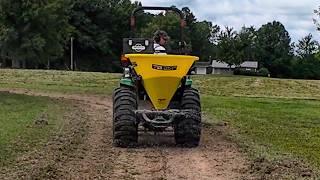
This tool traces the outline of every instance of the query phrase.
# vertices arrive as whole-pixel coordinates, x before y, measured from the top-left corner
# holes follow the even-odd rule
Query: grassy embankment
[[[0,163],[0,167],[6,166],[10,166],[18,156],[39,147],[42,142],[46,142],[52,133],[59,131],[63,126],[64,122],[62,116],[67,106],[57,101],[42,97],[33,97],[22,95],[17,95],[0,92]]]
[[[213,76],[201,76],[196,79],[196,84],[202,92],[202,98],[203,110],[211,117],[209,123],[218,124],[222,122],[227,122],[231,128],[230,136],[235,140],[254,158],[263,157],[271,161],[279,161],[288,159],[302,161],[306,162],[311,165],[316,169],[320,170],[320,81],[294,80],[264,78],[233,76],[229,77]]]
[[[229,135],[237,142],[254,158],[261,156],[274,160],[285,158],[303,160],[320,170],[320,81],[293,80],[264,78],[256,77],[230,76],[199,76],[193,78],[195,86],[200,89],[202,96],[203,109],[210,118],[206,121],[213,124],[223,122],[227,122],[231,130]],[[88,73],[72,72],[50,71],[30,71],[0,70],[0,88],[19,88],[30,89],[40,91],[53,91],[79,93],[86,93],[104,95],[110,95],[112,91],[117,85],[120,75],[116,75],[103,73]]]

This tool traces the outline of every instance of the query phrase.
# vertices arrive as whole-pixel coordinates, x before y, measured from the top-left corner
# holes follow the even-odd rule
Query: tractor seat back
[[[124,38],[123,41],[123,54],[153,54],[154,52],[154,47],[153,49],[154,44],[152,39],[144,38]]]

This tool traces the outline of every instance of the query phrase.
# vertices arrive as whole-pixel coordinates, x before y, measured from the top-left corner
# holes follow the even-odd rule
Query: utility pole
[[[71,37],[71,60],[70,64],[71,62],[70,67],[73,72],[74,68],[74,54],[73,45],[74,39],[75,38]]]

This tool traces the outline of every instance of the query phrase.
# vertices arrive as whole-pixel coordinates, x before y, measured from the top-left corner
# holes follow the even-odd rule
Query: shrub
[[[270,73],[268,69],[266,68],[261,68],[260,70],[259,68],[258,75],[259,76],[268,77],[268,76]]]
[[[257,72],[250,70],[239,69],[235,69],[234,71],[234,75],[238,75],[253,76],[257,76]]]
[[[234,75],[238,75],[253,76],[259,76],[268,77],[269,73],[268,69],[264,68],[262,68],[258,71],[249,70],[241,69],[235,69],[234,71]]]

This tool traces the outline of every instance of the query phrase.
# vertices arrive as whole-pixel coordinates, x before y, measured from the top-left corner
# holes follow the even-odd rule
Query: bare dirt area
[[[172,133],[157,134],[141,132],[139,138],[139,146],[136,148],[125,149],[112,147],[112,103],[110,97],[102,97],[87,95],[82,95],[55,93],[42,93],[16,89],[18,90],[5,90],[11,93],[15,93],[36,96],[46,96],[72,102],[79,112],[74,112],[65,117],[68,122],[69,128],[58,137],[53,138],[41,149],[36,152],[32,152],[24,157],[20,157],[17,161],[17,166],[8,169],[1,170],[0,179],[85,179],[255,179],[250,173],[250,164],[247,160],[244,155],[240,153],[236,146],[227,140],[223,131],[223,127],[214,127],[204,124],[202,137],[200,146],[196,148],[181,148],[175,146]]]

